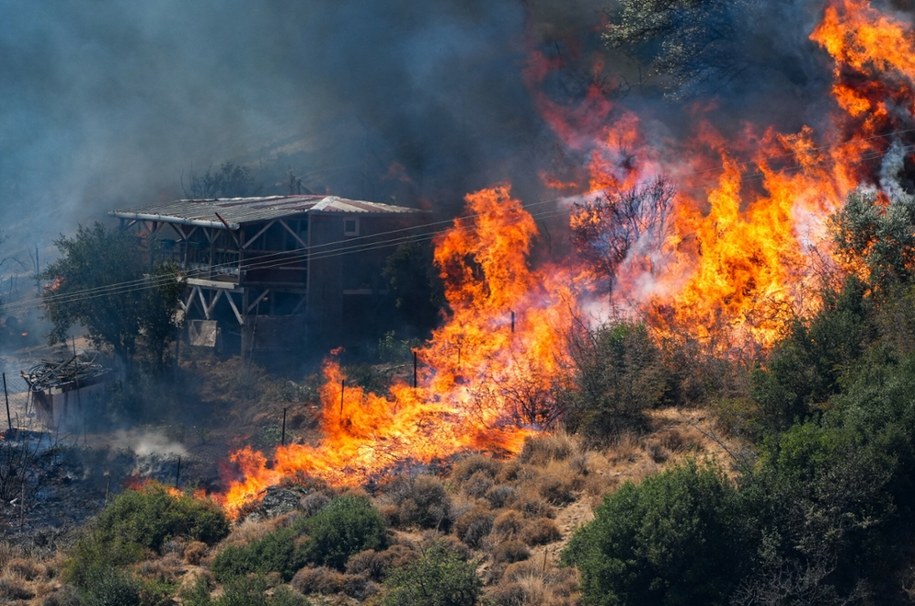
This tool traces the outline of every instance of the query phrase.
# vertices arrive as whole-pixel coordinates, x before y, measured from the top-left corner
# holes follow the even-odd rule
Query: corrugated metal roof
[[[233,229],[243,224],[259,222],[311,212],[334,213],[383,214],[404,214],[422,212],[416,209],[375,202],[347,199],[336,196],[310,195],[295,195],[239,198],[197,199],[184,199],[133,209],[120,209],[109,212],[112,216],[130,219],[157,220],[166,222],[204,225],[219,227],[223,225],[216,213]]]

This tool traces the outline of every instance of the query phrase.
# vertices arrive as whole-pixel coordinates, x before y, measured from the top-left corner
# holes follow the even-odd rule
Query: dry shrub
[[[472,474],[470,477],[463,481],[462,489],[468,495],[475,498],[483,498],[494,485],[494,478],[487,471],[479,470]]]
[[[380,590],[378,584],[369,579],[366,575],[360,575],[344,574],[343,593],[348,596],[359,601],[360,603],[377,594]]]
[[[13,601],[24,600],[28,600],[36,596],[28,581],[17,577],[5,576],[0,578],[0,603],[9,603]]]
[[[402,527],[413,526],[446,530],[450,528],[452,512],[451,501],[440,478],[430,475],[422,475],[410,478],[399,478],[390,484],[386,491],[393,502],[394,510],[386,512],[394,524]]]
[[[494,606],[533,606],[537,605],[564,606],[571,606],[578,603],[578,583],[575,569],[567,567],[547,567],[530,559],[512,564],[506,567],[501,583],[492,590],[489,596]]]
[[[492,559],[495,564],[505,564],[517,562],[530,558],[530,551],[524,543],[516,539],[510,539],[495,545],[492,551]]]
[[[145,560],[137,564],[134,569],[139,575],[145,579],[165,583],[176,583],[184,572],[183,567],[183,562],[173,553],[161,558]]]
[[[519,537],[523,542],[530,546],[545,545],[560,540],[562,536],[558,525],[552,520],[548,518],[536,518],[528,521],[524,526]]]
[[[660,441],[655,438],[646,440],[645,447],[645,451],[654,463],[663,463],[667,461],[670,455],[670,451],[661,444]]]
[[[177,595],[183,595],[190,592],[196,585],[201,585],[208,591],[212,591],[216,585],[215,578],[212,572],[204,568],[198,568],[187,573],[182,577],[178,584]]]
[[[383,581],[389,571],[395,568],[399,568],[417,559],[418,555],[416,550],[408,546],[400,544],[396,544],[383,551],[366,550],[351,556],[347,563],[346,570],[348,574],[357,575],[364,575],[373,580],[379,582]]]
[[[82,602],[80,600],[78,592],[74,587],[68,585],[64,585],[52,593],[44,597],[41,603],[42,606],[81,606]]]
[[[19,557],[13,557],[7,562],[3,568],[8,575],[15,576],[27,581],[32,581],[49,578],[48,568],[45,565],[32,559]]]
[[[612,464],[634,463],[642,457],[642,450],[639,437],[629,431],[620,435],[611,445],[607,452],[608,458]]]
[[[500,462],[481,454],[473,454],[461,460],[454,465],[452,469],[451,477],[461,484],[465,482],[475,474],[481,472],[493,479],[497,477],[502,466]]]
[[[518,481],[518,480],[524,466],[515,458],[504,463],[501,468],[495,479],[501,484]]]
[[[541,563],[530,559],[506,566],[503,580],[512,583],[518,583],[530,593],[545,589],[544,599],[539,601],[528,601],[527,604],[552,604],[557,606],[561,605],[578,603],[578,574],[575,568],[568,567],[545,566]]]
[[[528,489],[520,495],[518,499],[513,503],[512,508],[521,512],[526,518],[538,518],[543,517],[554,518],[556,514],[554,508],[549,505],[542,497],[531,489]]]
[[[544,466],[553,461],[563,461],[569,458],[576,450],[574,440],[564,432],[558,432],[553,434],[544,434],[527,439],[518,458],[522,463],[540,466]]]
[[[444,535],[434,531],[428,531],[423,534],[421,538],[415,546],[417,552],[422,553],[432,548],[442,548],[455,555],[463,561],[469,560],[472,555],[471,549],[454,535]]]
[[[247,519],[235,528],[233,530],[229,536],[224,539],[220,545],[220,550],[230,546],[246,545],[263,539],[272,532],[288,523],[289,516],[285,515],[269,519]]]
[[[570,473],[567,466],[556,468],[552,465],[545,470],[540,479],[538,491],[540,496],[552,505],[561,506],[574,502],[577,498],[577,492],[582,488],[583,484],[581,477]]]
[[[202,560],[206,555],[208,551],[208,547],[205,543],[198,541],[190,541],[185,547],[183,555],[185,562],[191,565],[199,565]]]
[[[320,511],[331,502],[332,497],[323,492],[315,492],[302,497],[299,507],[305,516],[311,517]]]
[[[504,484],[496,484],[489,489],[484,496],[492,508],[497,509],[509,506],[517,499],[517,492],[514,487]]]
[[[325,595],[334,594],[343,592],[346,581],[346,575],[332,568],[323,567],[308,567],[300,569],[293,577],[290,584],[293,588],[303,594],[308,594],[315,593]]]
[[[472,548],[480,548],[483,540],[490,532],[493,526],[494,516],[490,511],[480,508],[476,508],[467,512],[458,518],[455,523],[455,533],[460,540],[468,546]]]
[[[493,523],[491,533],[496,540],[506,540],[516,538],[520,535],[525,523],[524,517],[520,512],[513,510],[506,510],[497,515]]]

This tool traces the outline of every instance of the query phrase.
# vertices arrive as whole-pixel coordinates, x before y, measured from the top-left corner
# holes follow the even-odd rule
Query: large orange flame
[[[324,366],[325,382],[321,392],[324,438],[314,446],[295,444],[277,448],[273,461],[248,447],[231,454],[238,473],[222,500],[231,513],[269,486],[300,472],[339,485],[357,485],[401,461],[426,462],[468,449],[516,453],[538,424],[548,420],[549,394],[565,358],[562,339],[571,322],[575,298],[557,270],[534,275],[525,261],[537,229],[530,215],[509,194],[507,187],[498,187],[466,196],[470,216],[455,221],[453,228],[437,242],[435,260],[441,270],[452,315],[417,354],[423,365],[416,388],[402,382],[394,383],[387,394],[374,394],[348,382],[338,362],[331,360]]]
[[[834,102],[818,131],[808,126],[790,134],[747,123],[739,134],[719,132],[709,108],[696,107],[694,135],[682,143],[655,136],[647,144],[640,115],[610,102],[597,74],[582,104],[571,109],[536,92],[556,62],[535,52],[524,74],[543,117],[572,152],[589,160],[585,169],[547,178],[548,185],[565,194],[587,194],[592,201],[604,193],[626,191],[657,177],[667,178],[676,190],[666,231],[648,248],[635,242],[626,259],[615,266],[613,308],[641,313],[659,335],[689,333],[721,352],[771,347],[790,318],[815,311],[819,304],[811,287],[822,268],[831,269],[826,218],[861,184],[878,185],[883,157],[893,148],[911,149],[915,108],[915,42],[911,25],[879,12],[864,0],[832,0],[811,37],[834,60]],[[333,358],[324,368],[326,381],[321,392],[324,436],[318,444],[279,447],[271,459],[247,447],[231,455],[237,471],[222,499],[231,513],[269,486],[300,472],[340,485],[356,485],[402,461],[426,462],[468,449],[515,452],[535,428],[551,421],[550,392],[567,375],[564,337],[578,313],[578,299],[600,275],[567,264],[532,271],[526,260],[537,231],[532,218],[504,185],[466,196],[470,216],[455,221],[452,229],[437,241],[435,258],[445,283],[451,317],[417,353],[424,364],[416,387],[397,381],[386,394],[374,394],[350,383]],[[572,213],[572,227],[596,223],[593,204]]]
[[[819,307],[812,287],[823,269],[830,267],[831,248],[826,221],[855,187],[878,182],[881,161],[895,140],[912,137],[915,108],[915,44],[911,26],[878,12],[864,0],[836,0],[826,8],[823,21],[810,36],[835,60],[835,109],[827,121],[832,124],[819,134],[808,126],[793,134],[747,124],[738,136],[719,134],[711,120],[713,113],[697,108],[697,129],[688,141],[665,141],[647,147],[638,131],[640,122],[625,110],[615,114],[602,107],[607,123],[601,135],[594,137],[587,191],[620,191],[663,174],[677,190],[669,230],[662,249],[650,251],[651,260],[637,247],[616,272],[616,306],[646,314],[655,330],[662,334],[687,333],[706,341],[718,352],[770,347],[781,335],[789,318],[811,313]],[[567,124],[552,118],[561,139],[582,143],[566,134]],[[572,224],[588,221],[587,204],[572,215]],[[620,158],[621,141],[630,153]]]

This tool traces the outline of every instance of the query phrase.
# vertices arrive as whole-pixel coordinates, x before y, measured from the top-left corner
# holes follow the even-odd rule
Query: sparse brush
[[[495,564],[508,564],[528,559],[530,556],[530,551],[527,546],[522,541],[515,539],[509,539],[494,546],[492,553],[492,559]]]
[[[316,492],[303,497],[300,501],[300,508],[303,514],[307,516],[311,516],[315,515],[331,502],[332,497],[325,493],[321,492]]]
[[[508,506],[516,500],[517,496],[517,492],[514,487],[504,484],[496,484],[489,489],[484,496],[492,508],[497,509]]]
[[[193,565],[199,565],[201,561],[206,555],[209,548],[205,543],[198,541],[192,541],[186,545],[183,553],[183,557],[186,563]]]
[[[386,491],[395,506],[391,513],[393,523],[401,527],[416,526],[422,528],[433,528],[447,531],[451,524],[452,509],[451,500],[442,482],[436,476],[428,475],[418,475],[420,476],[399,478],[390,484]]]
[[[457,519],[455,523],[455,533],[460,540],[468,546],[472,548],[477,548],[481,547],[483,539],[489,534],[492,528],[494,517],[492,513],[482,508],[477,508],[469,511]]]
[[[52,593],[45,596],[41,603],[41,606],[83,606],[79,597],[78,592],[74,587],[68,585],[64,585]]]
[[[400,544],[396,544],[383,551],[367,550],[358,553],[350,557],[346,568],[347,574],[367,576],[371,579],[379,582],[383,581],[391,569],[401,567],[415,560],[418,556],[418,551],[408,546]]]
[[[18,577],[8,576],[4,576],[0,578],[0,602],[7,603],[11,603],[12,601],[27,600],[34,598],[35,594],[28,581]]]
[[[569,472],[568,467],[546,469],[541,477],[538,490],[540,496],[552,505],[561,506],[574,502],[577,498],[577,493],[584,484],[581,478]]]
[[[32,559],[18,557],[14,557],[7,562],[3,568],[7,574],[15,576],[27,581],[33,581],[48,578],[48,570],[45,565]]]
[[[554,521],[548,518],[537,518],[526,521],[520,533],[519,537],[521,541],[530,546],[545,545],[560,540],[562,537],[559,527]]]
[[[514,482],[518,480],[524,466],[515,458],[504,463],[496,477],[496,481],[500,484]]]
[[[487,596],[492,606],[571,606],[578,604],[577,585],[574,570],[570,569],[545,568],[530,561],[522,561],[511,565],[506,568],[501,582],[490,589]]]
[[[510,539],[517,538],[520,534],[525,525],[525,520],[523,516],[520,512],[513,510],[507,510],[498,514],[493,523],[491,534],[496,540],[503,541]]]
[[[463,491],[468,495],[475,498],[483,498],[486,494],[494,485],[494,480],[493,476],[489,474],[488,470],[480,470],[473,473],[470,477],[463,481],[462,486]]]
[[[522,463],[541,466],[545,466],[552,461],[563,461],[570,457],[577,449],[573,438],[563,431],[551,434],[544,434],[528,438],[525,442],[521,452],[518,458]]]
[[[500,462],[481,454],[473,454],[461,460],[454,465],[452,469],[451,477],[459,483],[463,484],[475,474],[481,472],[493,479],[498,475],[502,465]]]
[[[527,488],[518,498],[513,504],[512,508],[521,512],[526,518],[538,518],[543,517],[554,518],[556,514],[554,508],[549,505],[542,497],[531,488]]]
[[[293,577],[290,584],[293,588],[303,594],[311,594],[313,593],[325,595],[340,593],[343,591],[346,580],[346,575],[338,570],[323,566],[318,567],[308,567],[300,569]]]
[[[170,554],[162,558],[145,560],[141,562],[134,567],[134,571],[141,577],[146,580],[162,583],[176,583],[183,573],[183,563],[175,554]]]

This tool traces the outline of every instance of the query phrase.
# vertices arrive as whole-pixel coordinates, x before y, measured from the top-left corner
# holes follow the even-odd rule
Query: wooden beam
[[[231,294],[226,292],[226,297],[233,311],[240,326],[245,326],[245,320],[235,303]],[[221,290],[219,294],[223,294]]]
[[[241,246],[242,249],[246,249],[252,244],[272,226],[277,220],[272,220],[267,223],[250,238]]]
[[[299,235],[293,230],[288,225],[285,220],[280,219],[278,221],[283,228],[285,228],[288,233],[293,236],[296,241],[303,249],[307,249],[308,247],[307,243],[303,241]]]
[[[270,292],[270,289],[265,289],[253,302],[248,305],[246,309],[246,313],[250,313],[263,299],[265,299]]]

